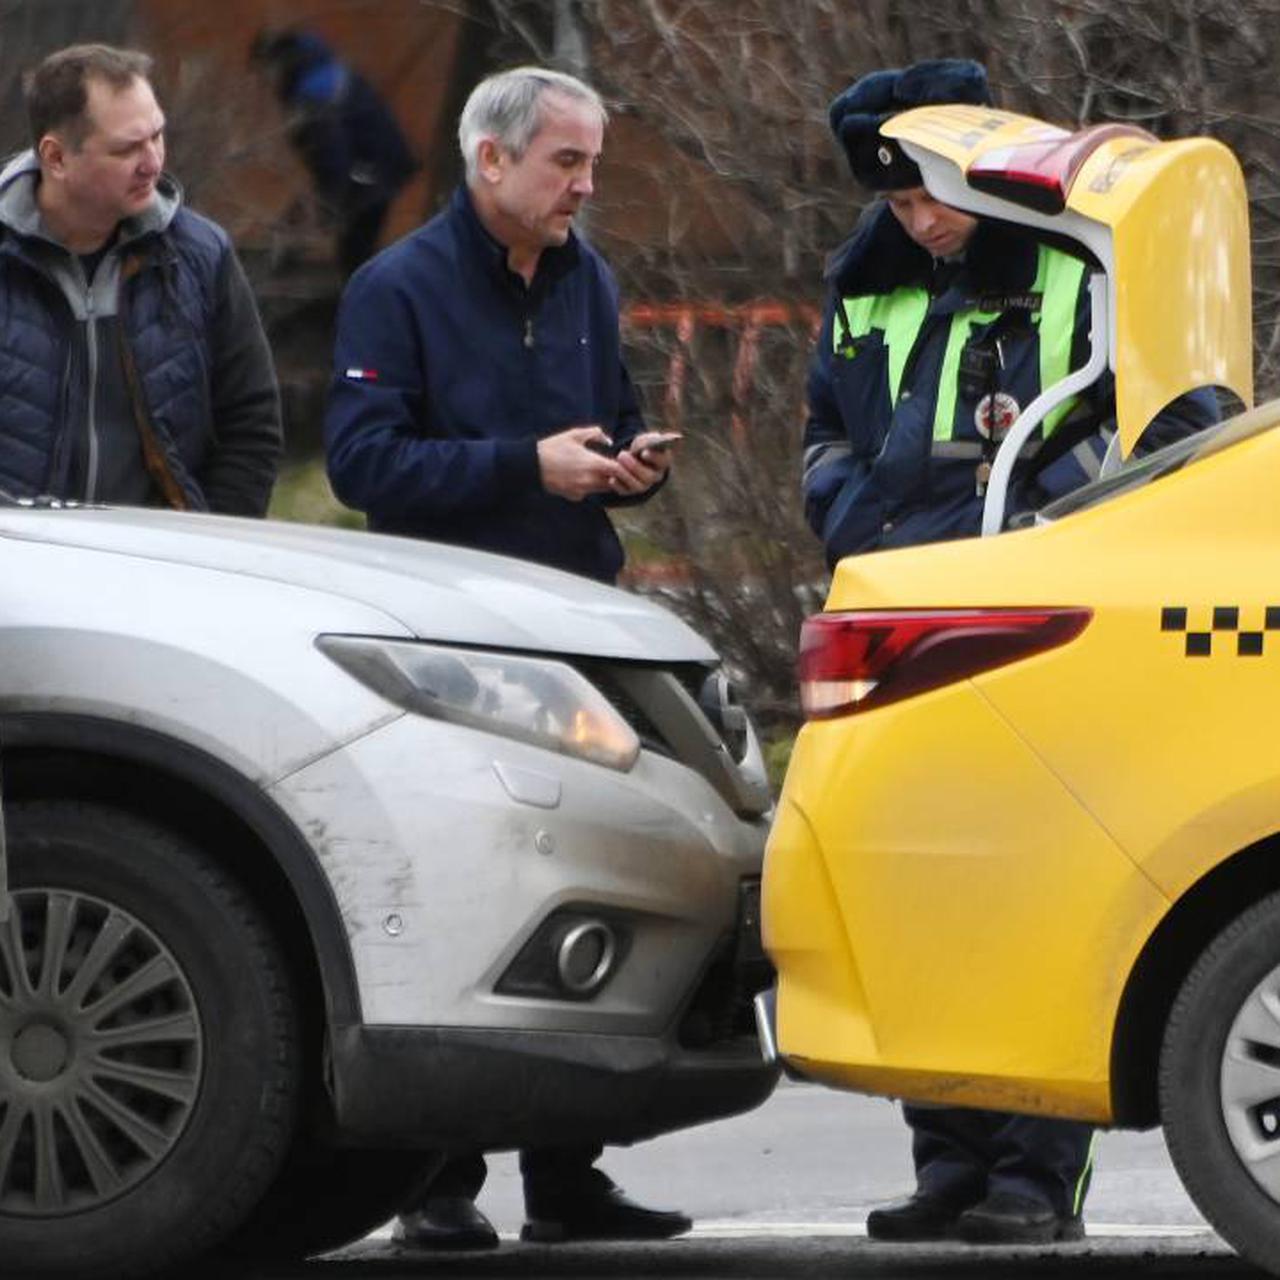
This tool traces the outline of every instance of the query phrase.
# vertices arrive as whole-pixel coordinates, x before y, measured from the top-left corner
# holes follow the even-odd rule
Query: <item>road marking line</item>
[[[865,1221],[848,1223],[834,1222],[776,1222],[739,1221],[731,1219],[696,1223],[689,1235],[702,1238],[820,1236],[833,1237],[866,1237]],[[1206,1224],[1156,1224],[1094,1223],[1086,1219],[1087,1237],[1110,1238],[1190,1238],[1214,1234]]]
[[[768,1222],[727,1219],[697,1222],[687,1237],[703,1239],[792,1238],[800,1237],[854,1238],[866,1236],[866,1221]],[[1202,1224],[1155,1224],[1095,1223],[1086,1219],[1087,1238],[1185,1239],[1214,1235],[1209,1227]],[[371,1241],[390,1241],[393,1225],[389,1223],[366,1238]],[[501,1232],[500,1239],[506,1242],[519,1241],[519,1232]]]

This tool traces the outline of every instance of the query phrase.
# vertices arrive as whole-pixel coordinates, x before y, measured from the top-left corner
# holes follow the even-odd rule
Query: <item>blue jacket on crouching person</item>
[[[598,423],[615,442],[626,442],[644,428],[637,400],[621,354],[616,283],[607,265],[587,243],[571,233],[566,245],[544,249],[530,287],[507,267],[507,252],[481,225],[465,187],[460,187],[448,207],[423,227],[379,254],[351,277],[338,316],[334,373],[325,423],[329,476],[338,498],[367,515],[374,530],[439,540],[529,559],[611,583],[624,562],[622,548],[599,499],[571,502],[543,489],[536,450],[539,439],[570,427]]]
[[[805,433],[804,488],[806,515],[833,563],[846,554],[974,535],[980,530],[986,472],[1003,431],[1040,392],[1086,362],[1089,347],[1090,307],[1086,268],[1079,259],[989,222],[980,222],[961,260],[938,263],[906,234],[886,204],[877,203],[831,262],[829,298],[808,385],[809,415]],[[1024,448],[1015,469],[1006,511],[1032,510],[1096,477],[1114,426],[1114,385],[1110,373],[1050,416]],[[1147,426],[1139,447],[1148,451],[1218,420],[1217,398],[1208,389],[1180,398]],[[994,413],[997,440],[990,439]]]
[[[288,133],[313,177],[320,195],[337,210],[348,210],[377,200],[390,201],[419,166],[392,111],[365,78],[341,60],[321,37],[306,29],[265,32],[254,41],[253,57],[278,69],[277,94],[289,110]]]

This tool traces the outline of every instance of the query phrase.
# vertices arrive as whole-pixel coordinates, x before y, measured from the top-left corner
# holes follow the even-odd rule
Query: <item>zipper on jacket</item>
[[[52,493],[55,486],[60,484],[68,468],[68,450],[72,447],[71,434],[71,389],[76,358],[73,344],[71,344],[64,360],[60,377],[58,407],[54,442],[45,479],[42,488]]]

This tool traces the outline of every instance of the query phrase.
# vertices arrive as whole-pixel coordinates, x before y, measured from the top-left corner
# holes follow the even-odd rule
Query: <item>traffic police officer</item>
[[[851,553],[973,535],[980,531],[984,491],[995,449],[1024,406],[1087,359],[1090,310],[1085,265],[1079,258],[939,203],[923,188],[920,170],[879,127],[897,111],[930,104],[992,105],[985,69],[974,61],[939,60],[867,74],[833,101],[829,119],[859,183],[884,197],[867,210],[851,238],[832,256],[823,328],[809,378],[803,481],[806,515],[832,563]],[[1029,1244],[1082,1237],[1081,1209],[1091,1166],[1092,1130],[1082,1123],[969,1109],[907,1106],[918,1187],[908,1199],[872,1211],[866,1224],[873,1239],[915,1241],[957,1236],[975,1242]],[[1014,470],[1008,510],[1031,510],[1097,476],[1114,424],[1114,387],[1109,375],[1053,413],[1024,449]],[[1156,447],[1217,419],[1212,392],[1197,392],[1172,404],[1146,428],[1142,447]]]

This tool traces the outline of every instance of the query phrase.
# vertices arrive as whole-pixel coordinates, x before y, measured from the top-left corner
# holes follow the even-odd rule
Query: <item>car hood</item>
[[[7,508],[0,510],[0,537],[49,543],[286,583],[356,600],[384,612],[417,637],[447,643],[646,661],[715,661],[716,654],[693,630],[667,611],[637,596],[570,574],[515,559],[412,539],[271,521],[137,509],[75,508],[53,509]]]

